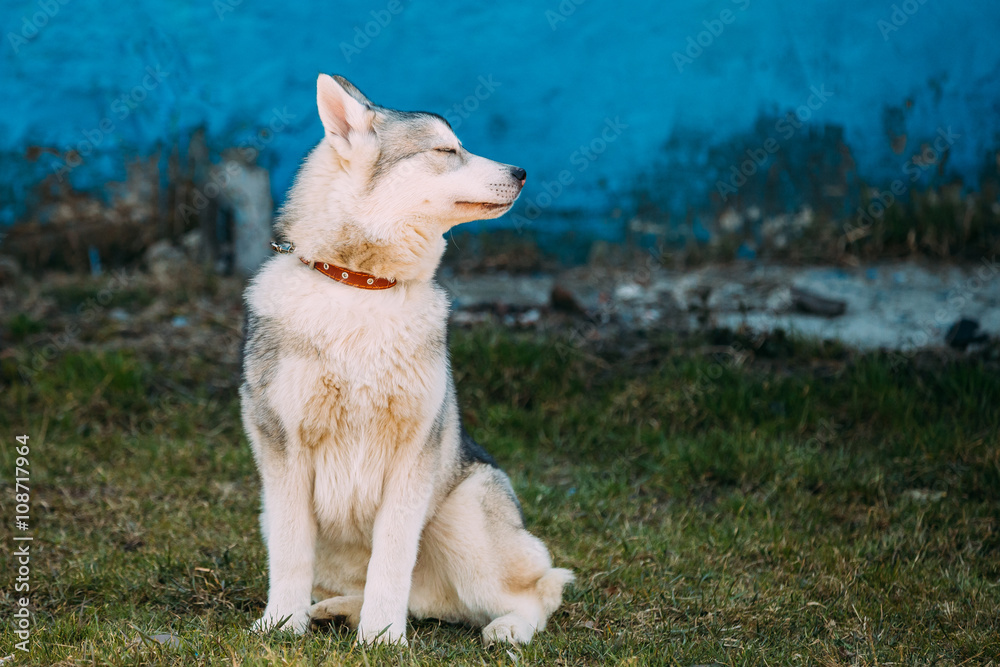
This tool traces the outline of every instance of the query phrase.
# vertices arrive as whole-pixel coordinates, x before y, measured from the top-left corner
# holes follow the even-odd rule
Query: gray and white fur
[[[281,238],[295,246],[296,255],[277,255],[267,261],[246,290],[247,321],[241,394],[243,419],[262,482],[261,528],[268,550],[269,590],[267,606],[255,629],[285,628],[304,633],[312,620],[342,618],[357,629],[358,641],[406,643],[406,617],[433,618],[482,627],[484,642],[527,643],[560,604],[564,586],[574,578],[569,570],[553,567],[546,545],[527,531],[509,479],[462,428],[447,348],[448,298],[432,279],[444,250],[443,234],[458,223],[500,216],[517,200],[526,172],[467,152],[444,119],[433,114],[396,111],[376,106],[344,78],[319,75],[316,99],[326,135],[303,163],[277,225]],[[381,291],[364,290],[336,282],[303,264],[299,257],[396,280],[396,287]]]

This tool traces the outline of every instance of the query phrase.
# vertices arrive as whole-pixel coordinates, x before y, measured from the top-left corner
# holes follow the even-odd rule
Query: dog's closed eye
[[[434,149],[435,152],[450,154],[457,154],[457,150],[453,148],[449,147],[439,147]]]

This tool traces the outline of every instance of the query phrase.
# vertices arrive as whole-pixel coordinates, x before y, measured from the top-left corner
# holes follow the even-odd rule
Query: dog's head
[[[317,105],[326,136],[304,163],[279,226],[286,237],[312,259],[339,262],[365,272],[386,272],[387,267],[363,266],[351,261],[357,253],[352,247],[394,249],[395,254],[418,255],[430,250],[435,267],[443,246],[442,235],[450,228],[463,222],[499,217],[514,204],[526,179],[525,170],[468,153],[443,117],[427,112],[402,112],[375,105],[345,78],[320,74],[317,84]]]

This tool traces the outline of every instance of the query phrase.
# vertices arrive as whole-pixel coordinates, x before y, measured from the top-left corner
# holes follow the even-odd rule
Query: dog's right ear
[[[325,74],[320,74],[317,81],[317,104],[320,117],[327,134],[344,141],[349,146],[351,133],[366,134],[371,132],[374,119],[373,105],[357,88],[341,77],[335,78]]]

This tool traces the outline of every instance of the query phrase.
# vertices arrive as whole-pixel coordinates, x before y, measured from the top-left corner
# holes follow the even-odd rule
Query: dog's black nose
[[[514,178],[519,181],[524,182],[526,178],[526,172],[523,168],[517,167],[512,167],[511,172]]]

